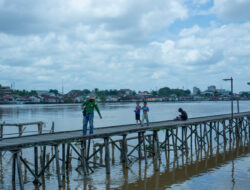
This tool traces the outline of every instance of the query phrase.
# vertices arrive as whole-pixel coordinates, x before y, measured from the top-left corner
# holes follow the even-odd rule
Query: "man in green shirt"
[[[90,129],[90,134],[93,134],[93,130],[94,126],[93,127],[94,114],[94,110],[95,108],[98,113],[101,120],[102,118],[102,117],[98,106],[96,100],[95,102],[95,97],[92,93],[92,95],[90,95],[89,99],[88,99],[83,102],[81,107],[83,111],[83,135],[86,135],[87,131],[87,126],[89,121]]]

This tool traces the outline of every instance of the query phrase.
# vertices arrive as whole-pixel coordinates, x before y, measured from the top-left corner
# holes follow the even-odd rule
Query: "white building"
[[[38,96],[44,95],[48,95],[49,97],[50,93],[51,92],[44,90],[36,90]]]
[[[215,92],[216,90],[216,86],[212,85],[210,86],[208,86],[208,90],[207,91],[211,92]]]
[[[133,94],[132,93],[133,91],[129,89],[120,89],[120,93],[121,92],[127,95]]]
[[[193,87],[193,94],[195,95],[199,93],[200,91],[201,90],[197,87]]]
[[[37,96],[31,96],[28,98],[30,102],[36,103],[40,103],[41,102],[41,98],[40,98]]]

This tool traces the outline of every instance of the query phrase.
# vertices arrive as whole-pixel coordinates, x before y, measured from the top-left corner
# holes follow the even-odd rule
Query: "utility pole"
[[[62,94],[64,94],[64,83],[62,79]]]

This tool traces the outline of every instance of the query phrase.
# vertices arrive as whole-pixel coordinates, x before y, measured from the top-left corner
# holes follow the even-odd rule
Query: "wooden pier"
[[[24,189],[22,165],[28,170],[34,178],[34,183],[40,185],[45,182],[41,179],[52,162],[55,161],[56,165],[56,171],[59,189],[62,186],[62,179],[69,167],[74,154],[76,159],[78,159],[80,163],[76,171],[84,176],[89,175],[94,171],[96,167],[105,167],[107,176],[111,171],[111,162],[113,159],[115,150],[120,152],[120,159],[125,168],[129,168],[136,160],[143,160],[146,166],[150,158],[155,164],[155,170],[158,171],[162,160],[162,151],[169,155],[172,154],[177,158],[180,153],[183,155],[192,155],[201,151],[209,152],[209,147],[217,146],[221,143],[234,142],[238,139],[245,139],[249,142],[250,132],[250,112],[233,114],[233,119],[230,114],[191,118],[186,121],[173,121],[173,120],[157,122],[151,122],[149,126],[123,125],[98,128],[94,129],[94,134],[83,136],[82,130],[58,132],[51,131],[51,133],[40,133],[35,135],[31,135],[8,138],[4,138],[3,133],[0,137],[0,152],[9,151],[13,154],[12,159],[12,181],[15,185],[17,171],[20,189]],[[28,162],[22,153],[22,149],[33,148],[34,155],[34,159]],[[94,139],[98,139],[101,143],[90,144]],[[159,138],[159,131],[164,132],[164,138]],[[136,145],[129,145],[128,141],[137,141]],[[95,158],[98,154],[101,162],[97,162]],[[4,124],[0,124],[0,130],[1,132]],[[48,151],[51,146],[50,156],[48,156]],[[32,168],[30,162],[34,162]],[[104,164],[102,161],[104,156]]]

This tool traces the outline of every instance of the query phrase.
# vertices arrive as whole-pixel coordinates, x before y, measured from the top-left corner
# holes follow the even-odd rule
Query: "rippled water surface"
[[[204,151],[198,158],[194,155],[190,156],[179,155],[178,159],[173,162],[172,155],[165,155],[164,151],[161,154],[161,162],[159,166],[159,171],[155,171],[155,166],[151,159],[146,167],[144,161],[135,161],[133,165],[128,169],[124,169],[120,163],[119,154],[115,152],[115,157],[112,163],[111,172],[111,176],[105,176],[105,168],[96,168],[94,173],[85,179],[74,170],[78,163],[75,159],[72,163],[72,169],[67,174],[64,181],[64,189],[151,189],[236,189],[249,189],[250,185],[250,149],[247,140],[243,139],[240,143],[212,148],[209,154]],[[55,131],[74,130],[82,128],[82,116],[80,108],[80,104],[66,104],[54,105],[0,105],[0,122],[12,123],[36,121],[42,121],[46,123],[45,130],[50,130],[52,121],[55,121]],[[230,102],[194,102],[190,103],[148,103],[150,109],[149,116],[150,121],[156,121],[173,119],[178,114],[177,109],[181,107],[188,112],[189,117],[194,117],[221,114],[230,113]],[[109,103],[107,104],[100,104],[100,109],[103,116],[102,120],[95,116],[95,127],[134,123],[134,103]],[[7,151],[0,162],[0,189],[12,189],[11,180],[11,154]],[[40,189],[57,189],[57,177],[55,174],[55,163],[52,163],[50,170],[45,176],[46,186],[40,186]],[[28,173],[26,177],[25,189],[39,189],[39,187],[34,186],[32,182],[32,176]],[[250,101],[240,102],[240,111],[250,111]],[[23,153],[32,163],[33,155],[31,149],[24,149]],[[9,133],[14,133],[18,130],[7,128],[3,130],[6,138]],[[164,132],[160,132],[159,136],[163,138]],[[131,140],[130,145],[136,143]]]

